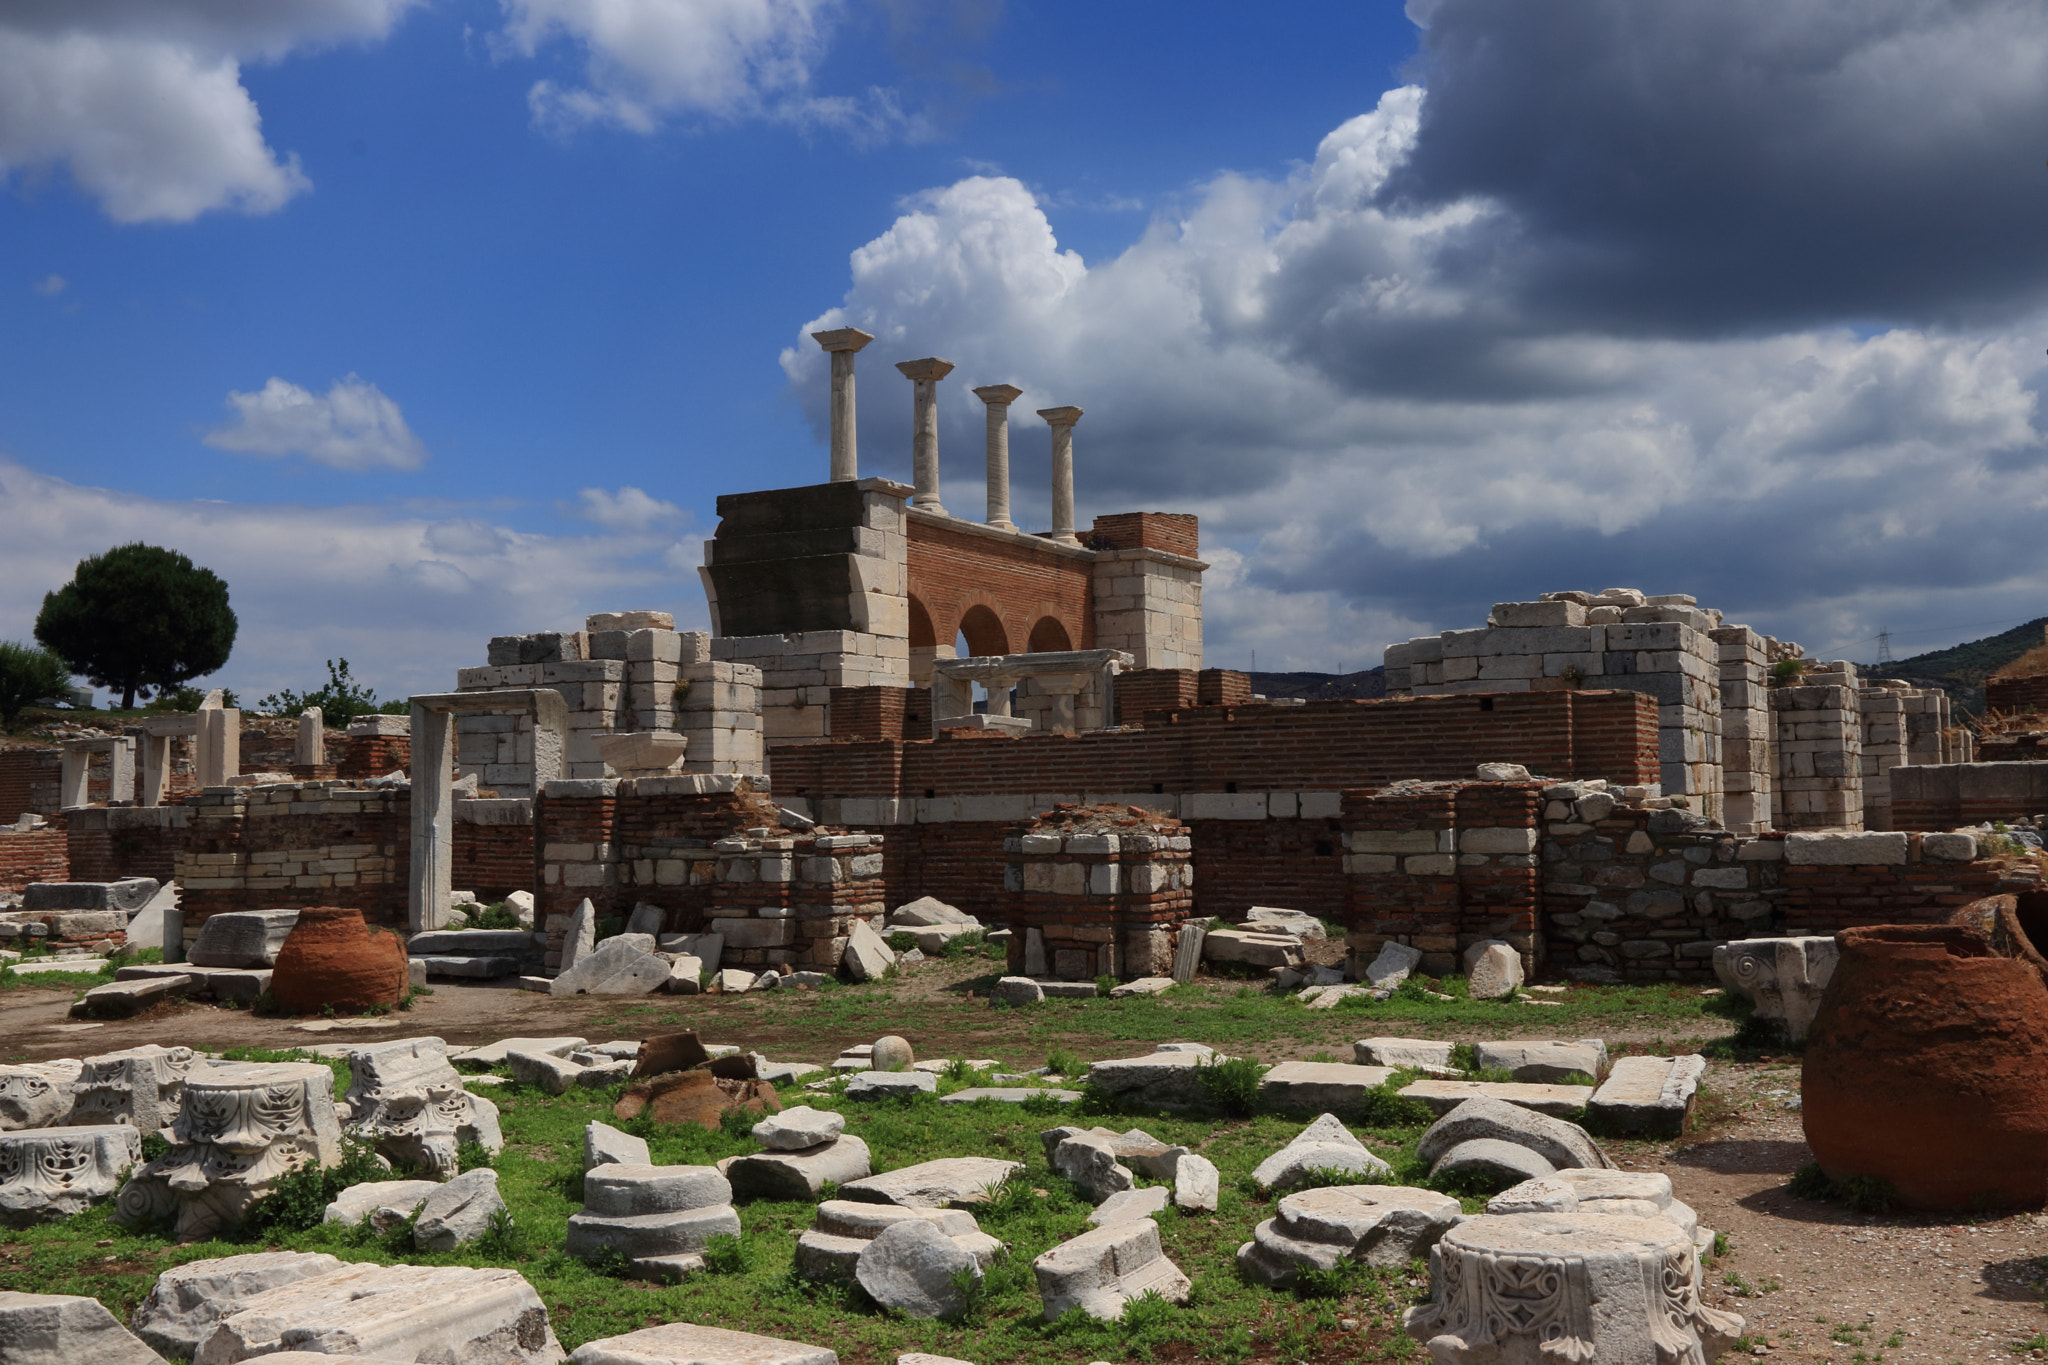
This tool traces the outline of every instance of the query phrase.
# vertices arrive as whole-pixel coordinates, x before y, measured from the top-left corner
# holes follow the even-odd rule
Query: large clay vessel
[[[1878,926],[1843,930],[1837,937],[1841,956],[1812,1026],[1804,1053],[1802,1114],[1809,1146],[1830,1179],[1873,1175],[1890,1181],[1904,1207],[1923,1210],[1962,1210],[2000,1206],[2041,1206],[2048,1197],[2048,991],[2035,953],[2007,904],[1959,923],[1939,926]]]
[[[358,909],[342,907],[305,908],[279,950],[270,990],[279,1007],[290,1013],[315,1012],[326,1006],[357,1009],[397,1003],[410,983],[405,941],[394,933],[370,930]]]

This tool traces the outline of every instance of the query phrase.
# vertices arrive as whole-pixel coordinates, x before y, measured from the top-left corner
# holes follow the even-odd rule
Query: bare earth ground
[[[1728,1239],[1729,1251],[1707,1270],[1709,1301],[1746,1317],[1751,1354],[1836,1365],[1918,1362],[2039,1361],[2048,1342],[2042,1283],[2048,1276],[2048,1216],[2031,1212],[1979,1218],[1855,1214],[1839,1204],[1795,1198],[1785,1188],[1790,1175],[1810,1158],[1796,1109],[1800,1059],[1790,1056],[1710,1063],[1697,1131],[1678,1142],[1608,1142],[1617,1166],[1668,1173],[1679,1196]],[[907,973],[882,999],[866,992],[776,992],[735,997],[655,997],[652,1001],[552,997],[500,987],[441,984],[387,1028],[344,1019],[317,1034],[298,1021],[177,1003],[136,1019],[80,1028],[64,1017],[73,992],[25,987],[0,994],[0,1060],[17,1061],[105,1052],[146,1042],[179,1043],[213,1051],[244,1046],[280,1048],[430,1034],[468,1046],[508,1036],[581,1035],[598,1040],[691,1026],[710,1041],[740,1043],[780,1060],[826,1062],[844,1046],[896,1031],[912,1039],[920,1056],[993,1057],[1020,1068],[1039,1065],[1054,1044],[1090,1059],[1148,1052],[1155,1037],[1103,1025],[1089,1002],[1061,1002],[1021,1012],[993,1010],[966,990],[987,965],[936,962]],[[1319,1055],[1349,1061],[1349,1038],[1375,1033],[1426,1035],[1461,1040],[1602,1033],[1613,1048],[1695,1047],[1730,1030],[1720,1018],[1574,1029],[1571,1013],[1529,1010],[1504,1026],[1417,1025],[1356,1014],[1295,1012],[1268,1036],[1232,1039],[1231,1049],[1267,1060]],[[1242,983],[1204,981],[1211,992],[1185,1011],[1186,1036],[1200,1041],[1204,1008],[1223,1008]]]

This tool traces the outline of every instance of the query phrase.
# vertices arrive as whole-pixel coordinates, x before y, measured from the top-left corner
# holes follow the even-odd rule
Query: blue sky
[[[864,471],[906,474],[909,392],[890,362],[935,353],[962,365],[942,390],[948,507],[979,516],[977,383],[1019,382],[1031,407],[1077,402],[1081,515],[1139,507],[1200,511],[1211,573],[1210,663],[1356,668],[1407,634],[1474,623],[1490,602],[1563,587],[1679,590],[1823,653],[1864,657],[1880,624],[1916,651],[2038,614],[2047,555],[2040,414],[2048,17],[2029,4],[1818,1],[1791,19],[1768,5],[1569,0],[1538,26],[1506,0],[1256,7],[837,0],[23,0],[0,24],[0,637],[27,637],[36,605],[81,556],[133,537],[173,544],[230,579],[244,634],[220,681],[245,694],[313,683],[337,653],[388,694],[440,687],[496,633],[571,625],[586,611],[658,605],[703,622],[694,566],[718,493],[822,479],[823,367],[803,331],[853,321],[881,338],[861,356]],[[1042,430],[1018,429],[1019,510],[1044,517]]]

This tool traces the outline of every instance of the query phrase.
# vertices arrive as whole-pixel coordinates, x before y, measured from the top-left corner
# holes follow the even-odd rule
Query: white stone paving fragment
[[[1427,1252],[1460,1215],[1461,1207],[1457,1199],[1429,1190],[1394,1186],[1370,1185],[1313,1188],[1289,1194],[1279,1200],[1276,1217],[1257,1224],[1253,1239],[1239,1247],[1236,1260],[1248,1279],[1277,1288],[1291,1284],[1303,1269],[1332,1270],[1342,1259],[1356,1259],[1373,1266],[1398,1267]]]
[[[1022,1162],[986,1157],[954,1157],[933,1160],[872,1176],[841,1186],[842,1198],[863,1202],[893,1204],[904,1207],[923,1208],[971,1207],[984,1201],[989,1192],[1025,1169]]]
[[[846,1135],[800,1150],[771,1150],[739,1157],[725,1167],[737,1196],[751,1199],[798,1200],[817,1197],[827,1181],[844,1186],[872,1174],[871,1152],[862,1138]]]
[[[1127,1301],[1152,1291],[1172,1303],[1185,1303],[1191,1285],[1187,1277],[1164,1255],[1157,1223],[1148,1217],[1098,1228],[1057,1246],[1038,1257],[1033,1264],[1046,1319],[1054,1319],[1075,1308],[1103,1321],[1120,1319]]]
[[[223,1313],[260,1293],[341,1268],[345,1264],[332,1255],[294,1252],[265,1252],[188,1262],[163,1272],[132,1316],[135,1333],[162,1354],[190,1357]],[[431,1186],[433,1182],[394,1182]]]
[[[85,1296],[34,1294],[0,1290],[0,1360],[9,1365],[141,1365],[162,1365],[161,1356],[128,1331],[98,1300]]]
[[[687,1323],[670,1323],[584,1344],[568,1358],[575,1365],[839,1365],[836,1353],[828,1348],[753,1334]]]
[[[1354,1060],[1359,1064],[1403,1068],[1448,1070],[1451,1065],[1453,1043],[1433,1040],[1392,1037],[1376,1037],[1353,1042]]]
[[[1707,1063],[1699,1053],[1672,1058],[1634,1056],[1621,1059],[1589,1101],[1588,1111],[1622,1132],[1671,1137],[1682,1136]]]
[[[1261,1111],[1314,1113],[1350,1109],[1364,1103],[1369,1093],[1387,1082],[1394,1075],[1391,1067],[1289,1060],[1271,1067],[1260,1079],[1256,1094]]]
[[[1523,1040],[1474,1043],[1474,1053],[1478,1068],[1483,1071],[1505,1070],[1511,1073],[1517,1083],[1553,1083],[1581,1077],[1588,1081],[1595,1081],[1608,1060],[1604,1041],[1597,1039],[1582,1039],[1574,1042],[1547,1040]]]
[[[1130,1219],[1151,1217],[1166,1208],[1171,1201],[1172,1192],[1166,1186],[1151,1186],[1143,1188],[1126,1190],[1112,1195],[1098,1206],[1087,1220],[1091,1226],[1105,1226]]]
[[[193,1365],[225,1365],[276,1352],[302,1350],[414,1360],[488,1361],[500,1365],[557,1365],[563,1354],[548,1321],[546,1308],[524,1277],[509,1269],[436,1266],[354,1264],[245,1298],[202,1337]]]

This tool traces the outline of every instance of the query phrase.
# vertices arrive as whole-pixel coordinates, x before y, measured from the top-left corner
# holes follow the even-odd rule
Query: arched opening
[[[1055,617],[1045,616],[1032,626],[1027,648],[1031,652],[1050,652],[1071,651],[1074,647],[1066,627]]]
[[[936,632],[928,608],[913,594],[908,600],[909,645],[913,648],[934,646],[937,642]]]
[[[1006,633],[999,618],[988,607],[977,605],[964,614],[959,626],[959,635],[967,647],[967,653],[973,656],[1001,655],[1010,652]]]

